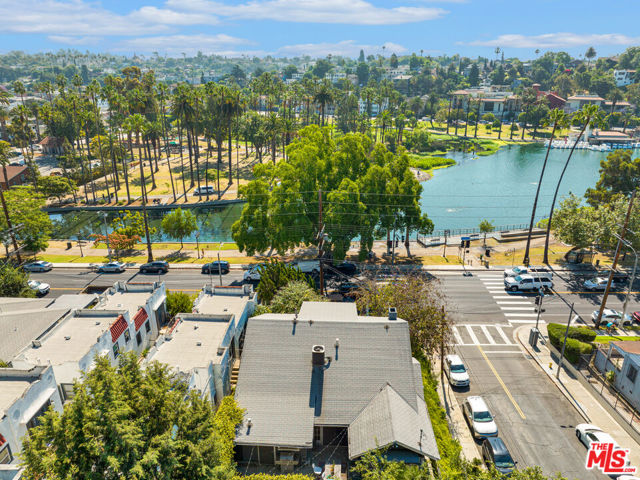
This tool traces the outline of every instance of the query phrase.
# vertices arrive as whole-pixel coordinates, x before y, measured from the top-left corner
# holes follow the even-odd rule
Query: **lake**
[[[434,223],[436,231],[446,229],[469,229],[477,227],[482,219],[489,219],[496,227],[520,224],[528,224],[535,192],[546,150],[543,145],[507,145],[493,155],[482,157],[460,152],[449,152],[447,156],[456,160],[457,165],[447,168],[435,170],[432,179],[423,183],[421,206]],[[606,153],[587,150],[576,150],[563,180],[558,202],[571,191],[580,196],[597,182],[600,161],[606,158]],[[200,242],[231,241],[231,225],[240,215],[243,204],[234,204],[221,207],[194,209],[200,229]],[[97,212],[70,212],[50,215],[54,223],[54,238],[86,238],[92,233],[104,233],[103,217]],[[537,220],[547,217],[556,183],[567,157],[568,150],[551,150],[538,205]],[[152,226],[158,227],[158,232],[152,237],[154,241],[176,240],[167,237],[159,230],[163,212],[149,211]],[[109,213],[108,222],[115,217],[115,213]],[[195,242],[194,235],[184,240]]]

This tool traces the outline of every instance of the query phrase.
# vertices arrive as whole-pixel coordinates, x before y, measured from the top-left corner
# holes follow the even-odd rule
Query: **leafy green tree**
[[[181,247],[183,247],[183,238],[198,230],[198,227],[195,215],[189,210],[183,210],[179,208],[164,216],[161,223],[163,232],[174,238],[179,238],[181,243]]]
[[[640,157],[632,160],[632,152],[627,150],[619,150],[608,154],[606,160],[602,160],[600,164],[600,177],[595,187],[587,190],[585,196],[590,205],[595,206],[602,203],[608,203],[617,195],[630,196],[632,192],[640,186]]]
[[[0,263],[0,297],[24,297],[28,298],[35,297],[35,293],[28,285],[29,276],[22,268],[15,267],[7,263]]]
[[[264,305],[269,306],[280,289],[292,282],[299,282],[307,284],[311,289],[315,288],[312,280],[305,274],[291,264],[286,264],[277,260],[273,259],[260,267],[260,281],[256,289],[260,302]]]
[[[561,202],[559,207],[554,214],[554,230],[555,236],[563,242],[579,248],[589,247],[595,243],[599,237],[599,233],[600,227],[597,221],[597,213],[593,207],[583,207],[581,199],[573,194],[571,194]]]
[[[74,194],[77,189],[76,183],[71,179],[59,176],[50,176],[46,177],[40,177],[38,180],[39,192],[47,198],[57,198],[60,203],[64,195]]]
[[[595,58],[597,54],[596,51],[592,45],[591,47],[589,47],[585,53],[585,58],[589,59],[588,60],[589,66],[593,58]]]
[[[326,301],[326,298],[320,295],[308,282],[296,280],[288,283],[277,291],[269,305],[260,305],[257,309],[255,315],[259,315],[265,313],[298,313],[303,302],[306,301]]]
[[[52,223],[49,217],[42,209],[45,205],[45,201],[43,197],[35,192],[34,188],[30,186],[21,186],[19,187],[13,187],[8,191],[4,192],[11,221],[14,227],[20,225],[15,234],[17,241],[23,245],[26,250],[35,253],[46,250],[52,229]],[[0,231],[4,231],[8,228],[5,218],[0,217]]]
[[[469,83],[473,88],[473,86],[477,86],[479,83],[479,73],[480,75],[479,69],[477,63],[473,63],[470,69],[469,74],[468,81],[469,79]]]
[[[167,310],[171,318],[172,318],[179,313],[189,313],[192,311],[194,302],[194,296],[192,296],[180,291],[169,291],[167,294],[166,305],[167,303]]]
[[[484,244],[486,247],[486,241],[487,233],[493,232],[495,229],[495,225],[487,219],[483,219],[479,224],[479,228],[480,232],[484,234]]]
[[[235,472],[231,451],[235,429],[242,419],[242,412],[231,399],[225,399],[217,415],[210,400],[188,389],[186,382],[174,375],[168,366],[154,362],[142,368],[133,352],[122,355],[118,367],[113,367],[106,356],[96,358],[94,368],[83,375],[83,380],[74,384],[74,397],[61,414],[50,408],[43,417],[41,425],[31,429],[23,444],[24,479],[31,480],[46,478],[77,478],[113,480],[117,479],[188,478],[217,479],[231,477]]]

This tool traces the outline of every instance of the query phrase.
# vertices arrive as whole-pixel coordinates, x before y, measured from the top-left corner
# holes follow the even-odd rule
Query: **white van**
[[[298,268],[301,272],[306,273],[310,273],[315,274],[319,273],[320,267],[319,260],[302,260],[298,261],[291,262],[293,266]]]
[[[519,275],[515,277],[506,277],[504,281],[505,289],[511,291],[540,291],[538,290],[550,291],[553,287],[553,282],[546,278],[542,278],[526,274],[524,275]]]
[[[215,193],[214,187],[212,186],[202,186],[194,188],[194,192],[193,195],[196,196],[206,195],[208,194],[210,195]]]
[[[511,277],[515,277],[519,275],[529,275],[540,278],[545,278],[549,280],[553,280],[553,275],[552,271],[545,267],[528,266],[519,266],[509,269],[505,269],[504,274],[504,278]]]

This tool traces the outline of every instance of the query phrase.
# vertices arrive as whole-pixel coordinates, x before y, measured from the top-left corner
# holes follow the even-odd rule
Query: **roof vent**
[[[202,341],[201,343],[200,341],[196,343],[196,346],[202,346]]]
[[[197,324],[194,324],[194,330],[197,330],[199,328]]]
[[[40,348],[41,346],[41,341],[39,340],[33,340],[32,342],[32,346],[35,348]]]
[[[312,366],[320,366],[324,365],[325,355],[325,347],[322,345],[314,345],[312,348]]]
[[[101,322],[100,321],[96,321],[95,323],[96,327],[98,324],[99,326]]]
[[[389,307],[388,314],[388,319],[391,320],[397,320],[397,311],[395,307]]]
[[[294,325],[297,324],[298,320],[298,316],[297,312],[294,316],[293,320],[292,321]]]
[[[66,336],[64,337],[66,341],[70,340],[72,338],[70,336]]]

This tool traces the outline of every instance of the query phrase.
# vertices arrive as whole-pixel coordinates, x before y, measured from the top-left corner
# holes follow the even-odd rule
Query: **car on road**
[[[600,322],[601,326],[610,323],[617,326],[621,323],[624,325],[628,325],[632,323],[632,317],[626,314],[624,320],[623,319],[622,313],[617,311],[613,309],[604,309]],[[599,312],[599,309],[593,311],[591,315],[592,320],[596,325]]]
[[[619,446],[612,436],[593,424],[580,424],[576,426],[575,430],[577,438],[589,449],[591,443],[595,442],[600,443],[612,443],[615,445],[614,449],[619,449]]]
[[[201,270],[203,274],[217,273],[228,274],[230,270],[230,266],[229,262],[225,261],[215,261],[206,264],[202,266],[202,270]]]
[[[165,261],[154,261],[140,265],[139,269],[141,273],[167,273],[169,269],[169,264]]]
[[[462,359],[457,355],[452,354],[446,356],[444,364],[445,372],[451,385],[457,387],[465,387],[469,386],[470,381],[468,373]]]
[[[523,275],[519,275],[515,277],[506,277],[504,280],[505,289],[513,292],[520,291],[538,291],[542,290],[549,291],[554,287],[552,281],[546,278],[540,278],[527,274]]]
[[[244,272],[243,276],[243,280],[247,282],[255,282],[260,281],[261,277],[261,270],[265,264],[257,264],[259,265],[254,265]]]
[[[330,267],[325,270],[325,275],[329,276],[338,275],[336,271],[344,275],[351,276],[355,276],[358,272],[358,268],[356,264],[352,262],[345,262],[347,261],[334,265],[330,263],[324,263]]]
[[[43,261],[35,261],[26,264],[22,267],[25,271],[34,272],[44,272],[52,270],[53,264],[49,262]]]
[[[201,186],[195,188],[193,194],[194,196],[211,195],[215,193],[214,187],[212,186]]]
[[[118,262],[109,262],[98,267],[97,270],[98,273],[121,273],[125,271],[125,264]]]
[[[639,323],[640,323],[640,311],[635,311],[637,312],[633,312],[633,313],[631,316],[632,322]]]
[[[584,288],[589,291],[604,291],[608,282],[608,279],[604,277],[596,277],[586,280],[583,284]]]
[[[50,285],[46,283],[41,282],[34,280],[29,280],[28,283],[29,288],[35,292],[37,296],[43,296],[50,292]]]
[[[295,267],[296,267],[303,273],[315,275],[319,273],[320,268],[320,264],[319,260],[301,260],[299,261],[295,261],[290,264]]]
[[[359,287],[360,286],[356,283],[352,282],[343,282],[338,285],[338,292],[343,295],[348,296],[354,293]]]
[[[479,396],[469,396],[465,401],[463,405],[463,413],[467,422],[471,429],[473,436],[477,438],[494,437],[498,435],[498,428],[483,398]]]
[[[502,439],[498,437],[491,437],[484,440],[482,444],[482,457],[485,464],[489,469],[492,465],[500,474],[508,476],[516,469],[516,464]]]
[[[519,266],[509,269],[505,269],[504,274],[504,278],[511,277],[515,277],[519,275],[530,275],[541,278],[547,278],[548,280],[552,280],[553,274],[549,269],[545,267],[525,266]]]

